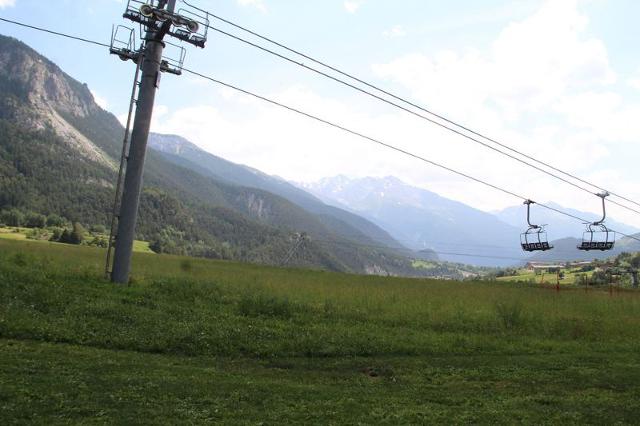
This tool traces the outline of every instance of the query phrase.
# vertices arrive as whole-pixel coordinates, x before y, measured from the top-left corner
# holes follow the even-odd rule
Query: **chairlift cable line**
[[[580,190],[588,193],[592,195],[597,195],[589,189],[570,181],[533,164],[519,158],[514,155],[507,153],[459,130],[455,129],[417,112],[370,92],[355,85],[312,67],[269,49],[230,33],[209,25],[210,29],[275,56],[337,82],[380,101],[388,104],[429,122],[433,124],[456,134],[496,152],[559,180]],[[609,200],[610,203],[614,204],[640,215],[640,211],[622,204],[615,201]]]
[[[558,263],[570,263],[584,260],[577,259],[571,260],[564,259],[546,258],[543,260],[537,260],[525,257],[516,257],[496,255],[484,255],[476,253],[464,253],[453,251],[430,250],[430,252],[440,255],[445,255],[465,257],[473,257],[490,259],[511,260],[521,262],[540,262],[547,263],[551,262]],[[410,252],[414,254],[419,253],[409,248],[399,249],[394,249],[387,246],[360,243],[356,242],[335,240],[318,239],[311,237],[310,240],[312,242],[337,245],[358,247],[383,249],[388,251],[405,252]],[[575,250],[568,251],[564,250],[559,250],[557,254],[575,255]],[[444,261],[440,260],[435,262],[446,262],[453,263],[450,261]],[[491,266],[487,266],[487,268],[492,268]]]
[[[3,18],[0,17],[0,21],[4,21],[9,23],[44,32],[54,35],[63,37],[83,42],[105,47],[111,47],[104,43],[99,42],[81,37],[76,36],[47,29],[40,27],[27,24]],[[480,247],[503,248],[510,248],[503,246],[477,245],[477,244],[474,246]],[[454,245],[456,244],[448,243],[444,243],[442,244]],[[400,249],[405,251],[405,248]],[[408,240],[404,242],[409,242]],[[401,242],[401,241],[395,240]]]
[[[546,259],[539,261],[525,257],[517,257],[494,255],[485,255],[474,253],[465,253],[445,251],[433,250],[429,249],[430,253],[434,253],[440,255],[444,255],[462,257],[471,257],[487,259],[510,260],[521,262],[546,262],[563,263],[580,261],[582,260],[550,259]],[[394,249],[389,247],[378,245],[360,243],[347,241],[331,240],[327,240],[311,238],[310,242],[348,246],[383,249],[390,251],[403,252],[409,252],[416,254],[420,253],[408,248],[400,249]],[[574,249],[571,251],[561,251],[556,253],[571,255],[575,253]],[[456,263],[450,261],[437,260],[432,262],[436,262],[445,263],[443,262]],[[497,268],[493,266],[481,266],[487,268]]]
[[[313,242],[336,245],[383,249],[389,251],[410,253],[416,255],[420,252],[408,248],[395,248],[386,246],[371,244],[367,244],[348,241],[332,240],[316,239],[311,237],[310,241]],[[440,255],[462,256],[495,259],[521,261],[527,261],[527,259],[523,258],[504,256],[483,255],[479,254],[469,253],[451,252],[428,249],[430,253],[434,253]]]
[[[364,243],[357,242],[364,237],[374,243],[386,244],[366,234],[360,233],[361,234],[343,233],[333,235],[349,238],[351,242],[374,247],[382,247],[399,251],[406,251],[419,252],[425,250],[435,250],[431,247],[424,246],[419,248],[411,248],[406,244],[422,244],[413,240],[396,238],[392,237],[395,242],[400,243],[400,245],[383,245],[373,246],[369,243],[363,242]],[[474,250],[487,249],[502,249],[499,251],[511,251],[520,253],[520,250],[516,250],[513,245],[509,246],[503,245],[484,244],[469,242],[461,242],[449,241],[447,242],[431,239],[423,243],[440,246],[439,250],[458,250],[462,247]],[[285,216],[272,211],[271,217],[279,219],[285,218]],[[314,241],[318,241],[316,238]]]
[[[0,17],[0,21],[2,21],[24,27],[59,36],[91,44],[95,45],[109,48],[111,45],[96,41],[68,34],[51,30],[44,28],[35,26],[12,20]]]
[[[594,187],[603,191],[607,191],[612,195],[637,205],[640,206],[640,203],[615,193],[556,167],[511,147],[481,133],[475,131],[453,120],[449,119],[442,115],[434,112],[411,101],[390,92],[351,74],[341,70],[334,66],[313,57],[300,51],[289,47],[279,42],[210,12],[206,12],[212,17],[218,20],[286,50],[351,79],[402,102],[407,104],[480,137],[518,154],[574,179]],[[184,0],[182,1],[190,6],[203,11]]]
[[[186,72],[247,95],[271,104],[298,114],[366,140],[445,170],[499,191],[512,196],[526,201],[531,199],[516,193],[454,169],[405,150],[372,137],[363,134],[306,112],[233,85],[195,71],[185,68],[181,69]],[[0,17],[0,20],[51,34],[105,47],[109,47],[109,45],[84,38],[79,37],[17,22],[8,20]],[[591,221],[542,203],[535,203],[544,208],[562,215],[575,219],[584,223],[591,223]],[[640,242],[640,238],[610,229],[609,231]]]
[[[348,128],[344,126],[274,100],[231,84],[222,81],[184,67],[182,70],[188,73],[263,101],[306,117],[329,126],[379,145],[424,162],[465,178],[476,182],[522,200],[530,200],[530,198],[518,194],[514,192],[470,175],[401,148],[390,144],[383,141]],[[543,203],[535,203],[539,206],[577,220],[583,223],[591,223],[591,221],[561,210]],[[611,231],[623,236],[639,241],[639,238],[612,230]]]

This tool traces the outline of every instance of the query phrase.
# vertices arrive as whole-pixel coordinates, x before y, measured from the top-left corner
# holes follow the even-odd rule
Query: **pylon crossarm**
[[[141,25],[148,31],[170,35],[180,40],[198,47],[204,48],[205,46],[209,24],[208,15],[200,16],[200,14],[184,9],[180,9],[177,13],[173,10],[164,9],[165,3],[156,3],[152,1],[129,0],[126,10],[123,17]]]

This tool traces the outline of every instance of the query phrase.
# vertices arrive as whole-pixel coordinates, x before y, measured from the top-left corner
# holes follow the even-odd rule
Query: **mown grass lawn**
[[[29,232],[33,229],[14,227],[6,227],[0,226],[0,239],[16,240],[23,241],[27,240]],[[151,250],[149,242],[134,240],[133,252],[146,253],[155,253]],[[46,240],[37,239],[30,240],[28,241],[52,244],[58,244],[56,243],[52,243]],[[108,234],[102,236],[108,239]]]
[[[11,228],[0,227],[0,239],[15,240],[26,240],[26,234],[15,229]]]
[[[530,286],[499,283],[462,283],[360,276],[141,254],[135,256],[133,284],[127,287],[111,286],[101,275],[104,251],[88,248],[2,240],[0,246],[0,420],[5,423],[139,423],[328,424],[521,423],[636,424],[640,407],[640,300],[637,292],[551,291]]]
[[[557,281],[556,273],[535,273],[525,269],[519,271],[518,275],[502,277],[497,278],[497,281],[502,282],[526,282],[550,284],[556,285]],[[561,278],[560,283],[562,285],[572,285],[581,281],[577,278],[583,276],[590,277],[593,275],[593,271],[583,272],[578,269],[573,269],[571,270],[565,270],[563,278]]]

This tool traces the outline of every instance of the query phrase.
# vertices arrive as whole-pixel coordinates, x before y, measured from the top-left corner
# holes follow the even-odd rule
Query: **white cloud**
[[[224,109],[203,105],[169,112],[165,109],[154,117],[153,131],[183,135],[206,150],[229,160],[249,165],[271,174],[298,181],[313,181],[330,175],[345,174],[362,177],[394,175],[408,182],[486,210],[492,210],[518,203],[515,199],[372,143],[238,94],[226,92],[218,94],[224,99]],[[597,212],[598,207],[590,195],[562,185],[548,177],[523,168],[521,164],[503,159],[498,155],[444,131],[399,113],[369,115],[335,100],[328,99],[304,87],[291,87],[281,92],[267,95],[272,98],[321,116],[456,169],[500,185],[538,201],[553,200],[588,211]],[[640,195],[636,186],[630,184],[618,171],[600,166],[599,162],[611,153],[591,131],[568,132],[561,126],[551,125],[537,128],[527,135],[502,127],[495,136],[567,170],[598,182],[605,182],[624,194]],[[617,218],[624,219],[623,211],[612,210]],[[637,218],[631,217],[628,223],[638,223]],[[242,114],[234,114],[233,110],[241,110]]]
[[[373,68],[379,76],[394,81],[423,103],[518,149],[566,170],[635,198],[640,198],[640,185],[606,160],[620,152],[617,144],[628,142],[628,155],[640,154],[631,142],[640,132],[640,105],[628,105],[615,90],[616,75],[610,66],[604,43],[586,34],[587,19],[579,12],[575,1],[552,0],[527,19],[509,24],[487,50],[444,51],[430,56],[418,51]],[[224,89],[211,101],[225,108],[208,105],[169,111],[159,120],[154,120],[153,131],[181,134],[212,153],[295,181],[311,181],[331,175],[374,176],[394,175],[408,182],[486,210],[493,210],[515,204],[518,200],[358,138]],[[597,213],[598,207],[592,196],[567,185],[560,185],[553,179],[421,120],[393,109],[375,113],[365,112],[352,103],[328,98],[305,87],[292,86],[269,97],[336,122],[348,127],[539,201],[555,200],[561,204]],[[616,217],[638,224],[637,218],[624,216],[624,210],[611,209]]]
[[[610,65],[604,42],[587,34],[588,18],[580,12],[576,0],[553,0],[545,3],[537,12],[525,19],[508,25],[487,50],[443,51],[431,56],[417,51],[385,64],[375,65],[374,70],[379,76],[395,82],[409,91],[412,97],[435,111],[462,122],[518,149],[566,170],[622,193],[623,187],[636,199],[640,192],[629,183],[629,178],[637,184],[632,171],[626,170],[627,183],[613,158],[640,154],[637,143],[640,132],[640,105],[629,103],[624,94],[616,92],[616,74]],[[582,193],[567,185],[559,185],[553,180],[508,159],[495,158],[484,150],[475,152],[467,142],[463,157],[477,158],[476,164],[460,161],[449,156],[447,160],[476,175],[498,183],[538,200],[554,199],[565,205],[571,205],[588,210],[593,203],[588,194]],[[454,185],[447,190],[457,198],[478,206],[500,203],[500,198],[490,191],[479,191],[477,200],[471,192],[464,194]],[[614,212],[618,216],[638,225],[638,217],[631,217],[623,210],[619,209]],[[640,87],[640,78],[629,82]],[[486,170],[489,163],[495,170]]]
[[[529,16],[538,9],[540,2],[537,0],[524,0],[520,1],[503,2],[492,7],[483,7],[480,11],[473,13],[457,13],[448,18],[444,17],[423,27],[421,31],[428,32],[439,32],[443,31],[450,32],[454,31],[456,32],[467,31],[476,26],[490,24],[494,25],[500,22],[507,22],[514,19]]]
[[[640,90],[640,68],[636,71],[635,75],[627,80],[627,84],[631,87],[635,89]]]
[[[591,87],[607,87],[616,80],[615,74],[610,67],[605,47],[599,40],[582,37],[588,20],[578,12],[576,1],[548,2],[537,12],[523,21],[510,24],[500,35],[487,52],[472,50],[461,52],[446,50],[432,56],[416,53],[407,55],[389,63],[373,66],[378,75],[396,82],[409,89],[414,96],[436,111],[443,112],[476,128],[492,130],[488,133],[498,133],[505,124],[530,134],[552,119],[549,113],[566,114],[573,110],[567,105],[562,109],[558,104],[568,103],[573,93]],[[566,135],[555,135],[559,139],[566,139]],[[593,150],[601,155],[604,150]]]
[[[627,105],[619,94],[610,91],[602,92],[589,92],[582,93],[563,97],[554,107],[555,111],[564,115],[569,124],[577,128],[587,129],[601,140],[616,144],[623,143],[637,143],[640,136],[640,123],[637,119],[640,115],[640,105]]]
[[[15,5],[15,0],[0,0],[0,9],[6,8],[7,7],[11,7]]]
[[[398,38],[406,36],[407,34],[406,30],[401,26],[397,25],[383,32],[383,36],[389,38]]]
[[[265,13],[267,12],[267,8],[264,2],[264,0],[236,0],[238,4],[244,7],[253,7],[260,11],[260,12]]]
[[[365,0],[348,0],[344,1],[344,6],[345,10],[349,13],[355,13],[365,4]]]
[[[433,56],[416,53],[404,56],[389,63],[374,66],[374,71],[380,76],[397,82],[408,88],[423,101],[440,106],[442,110],[459,110],[462,104],[466,116],[491,103],[509,118],[516,118],[524,112],[540,112],[571,89],[578,89],[595,85],[607,85],[615,82],[616,77],[609,64],[606,50],[602,42],[596,39],[582,37],[588,19],[578,12],[575,0],[548,1],[537,13],[523,21],[510,24],[500,35],[487,53],[474,50],[463,52],[445,50]]]

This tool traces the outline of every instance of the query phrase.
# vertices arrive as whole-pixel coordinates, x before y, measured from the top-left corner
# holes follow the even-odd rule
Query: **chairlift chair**
[[[521,246],[524,251],[529,252],[553,250],[553,246],[549,244],[545,227],[547,225],[536,225],[531,223],[530,216],[530,206],[536,203],[527,199],[524,203],[527,207],[527,222],[529,227],[525,232],[521,234]]]
[[[607,191],[596,195],[602,199],[602,204],[603,216],[601,220],[591,223],[587,223],[581,244],[577,246],[578,249],[584,251],[589,251],[596,250],[605,251],[612,250],[615,245],[615,232],[609,229],[604,223],[606,219],[606,210],[605,199],[610,195]]]

